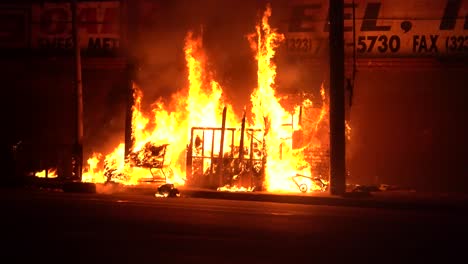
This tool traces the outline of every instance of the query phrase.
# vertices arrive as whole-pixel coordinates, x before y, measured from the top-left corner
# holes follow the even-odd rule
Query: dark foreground
[[[465,259],[468,218],[462,212],[382,209],[244,201],[190,198],[157,198],[150,196],[117,194],[119,195],[82,194],[0,189],[0,203],[2,235],[1,263],[104,263],[293,263],[297,261],[301,263],[386,263],[431,262],[438,260],[448,263]]]

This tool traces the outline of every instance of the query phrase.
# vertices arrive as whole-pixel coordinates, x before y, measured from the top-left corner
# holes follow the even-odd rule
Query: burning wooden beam
[[[224,168],[223,167],[224,163],[223,159],[224,155],[224,142],[225,132],[226,118],[227,112],[227,108],[226,106],[223,108],[222,121],[221,135],[220,144],[219,163],[218,168],[218,179],[219,183],[218,186],[222,186],[223,184],[223,172]]]

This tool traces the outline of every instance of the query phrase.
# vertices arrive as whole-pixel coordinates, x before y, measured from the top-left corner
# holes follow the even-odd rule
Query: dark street
[[[3,263],[21,263],[31,258],[40,263],[58,262],[63,263],[187,263],[293,263],[297,260],[305,263],[322,262],[345,262],[356,263],[385,262],[400,263],[409,261],[426,262],[437,258],[447,263],[451,263],[461,256],[466,244],[463,239],[467,234],[467,217],[448,212],[440,213],[433,212],[383,209],[303,205],[260,202],[186,198],[158,198],[140,195],[125,195],[75,194],[56,192],[13,190],[3,190],[0,194],[1,200],[3,244],[1,256]]]

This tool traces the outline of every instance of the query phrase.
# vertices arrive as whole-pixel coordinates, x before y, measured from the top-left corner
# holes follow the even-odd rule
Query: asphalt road
[[[2,235],[1,263],[55,263],[296,263],[384,263],[431,262],[441,260],[445,263],[451,263],[460,257],[465,258],[468,218],[460,213],[400,210],[309,205],[188,198],[156,198],[151,196],[129,195],[75,194],[71,193],[0,190],[0,203]]]

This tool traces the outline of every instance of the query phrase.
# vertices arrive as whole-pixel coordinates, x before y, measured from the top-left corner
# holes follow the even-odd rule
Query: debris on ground
[[[180,193],[178,189],[174,187],[174,184],[164,184],[160,186],[159,186],[156,193],[155,192],[155,197],[180,197]]]

